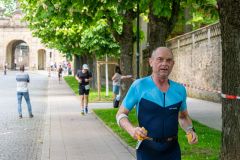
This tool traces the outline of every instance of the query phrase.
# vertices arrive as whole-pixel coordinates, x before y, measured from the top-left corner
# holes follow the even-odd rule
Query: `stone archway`
[[[38,51],[38,70],[45,70],[46,68],[46,50],[42,49],[41,49],[39,50]]]
[[[19,68],[20,65],[24,65],[27,70],[29,67],[29,47],[25,41],[21,40],[13,40],[7,45],[6,54],[6,60],[8,64],[8,67],[12,69],[16,69]]]

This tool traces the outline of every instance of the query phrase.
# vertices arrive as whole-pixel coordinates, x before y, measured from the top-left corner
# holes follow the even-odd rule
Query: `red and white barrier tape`
[[[221,96],[222,98],[235,100],[236,99],[240,100],[240,96],[232,95],[224,94],[219,90],[210,89],[199,87],[193,86],[188,84],[177,82],[179,83],[186,87],[192,88],[205,91],[216,93],[221,94]]]
[[[200,87],[193,86],[188,84],[177,82],[179,83],[186,87],[192,88],[196,89],[210,92],[217,93],[221,94],[221,91],[219,90],[211,89]]]
[[[221,93],[221,97],[226,99],[230,99],[235,100],[236,99],[240,100],[240,96],[230,95],[225,94]]]

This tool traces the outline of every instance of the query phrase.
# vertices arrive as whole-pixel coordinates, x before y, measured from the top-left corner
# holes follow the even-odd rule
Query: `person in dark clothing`
[[[63,67],[62,69],[61,64],[58,69],[58,74],[59,84],[60,82],[62,77]]]
[[[136,149],[137,160],[181,160],[181,153],[178,141],[178,122],[187,135],[189,144],[194,144],[198,142],[197,135],[193,127],[192,122],[188,114],[186,102],[186,90],[184,86],[169,79],[168,77],[172,70],[174,63],[172,51],[165,47],[159,47],[153,51],[151,58],[149,60],[150,65],[152,68],[152,75],[137,80],[132,84],[119,109],[116,117],[118,125],[127,131],[134,139],[139,140]],[[134,107],[135,105],[139,124],[137,127],[133,126],[128,119],[128,114]]]
[[[4,66],[4,75],[7,75],[7,63],[5,63]]]
[[[81,114],[83,115],[88,113],[88,97],[90,89],[90,87],[89,83],[92,79],[92,74],[89,70],[89,68],[87,64],[83,64],[82,70],[79,70],[76,75],[75,77],[76,79],[79,83],[79,90],[80,100],[80,104],[82,109]]]

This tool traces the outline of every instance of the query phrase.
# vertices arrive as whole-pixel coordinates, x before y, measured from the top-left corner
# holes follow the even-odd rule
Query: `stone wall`
[[[167,41],[167,46],[171,48],[173,52],[175,61],[175,65],[171,74],[171,78],[181,83],[188,85],[187,87],[188,96],[206,100],[220,102],[220,94],[216,92],[221,90],[222,68],[222,58],[220,28],[220,23],[215,24],[211,25],[175,38]]]

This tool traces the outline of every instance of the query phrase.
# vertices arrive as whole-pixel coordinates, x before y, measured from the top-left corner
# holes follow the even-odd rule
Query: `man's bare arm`
[[[191,134],[191,140],[189,142],[190,144],[194,144],[198,142],[198,138],[196,133],[195,132],[193,128],[192,121],[188,114],[187,109],[186,111],[180,112],[179,115],[179,123],[181,127],[186,133],[187,134]]]
[[[133,126],[131,122],[128,119],[129,110],[128,110],[123,106],[121,106],[118,111],[116,117],[116,118],[118,122],[120,127],[121,127],[128,132],[131,136],[132,137],[137,140],[138,139],[140,138],[138,137],[146,138],[147,135],[146,134],[145,130],[142,128]],[[124,116],[125,115],[127,116]],[[124,118],[121,118],[122,117]]]
[[[184,112],[180,112],[179,115],[179,123],[181,127],[184,131],[187,131],[187,128],[190,126],[192,126],[192,121],[189,116],[187,111],[182,111]]]

